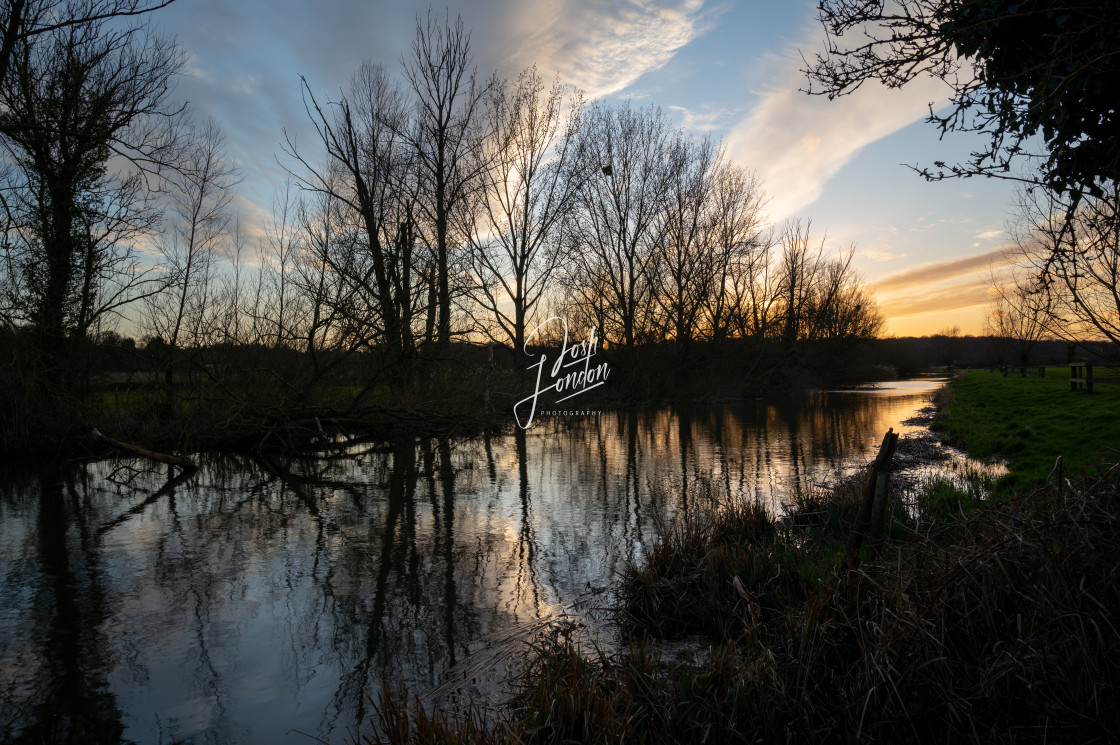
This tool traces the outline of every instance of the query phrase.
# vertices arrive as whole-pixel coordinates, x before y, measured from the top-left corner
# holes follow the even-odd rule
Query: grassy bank
[[[971,371],[954,381],[949,388],[950,405],[941,407],[931,426],[977,459],[1005,461],[1010,472],[999,485],[1002,492],[1022,491],[1042,483],[1054,468],[1057,456],[1063,456],[1063,475],[1075,474],[1078,470],[1120,460],[1120,385],[1098,385],[1093,394],[1070,391],[1068,368],[1048,368],[1045,377],[1021,377],[1016,374],[1005,377],[997,373],[979,370]]]
[[[754,502],[716,502],[671,525],[641,561],[627,568],[620,580],[618,613],[624,635],[621,651],[610,653],[579,648],[562,635],[542,640],[510,706],[498,712],[473,709],[431,714],[397,693],[381,692],[376,732],[366,742],[619,743],[1110,742],[1120,727],[1120,468],[1103,467],[1064,481],[989,499],[970,486],[930,480],[908,494],[894,494],[885,537],[855,556],[846,549],[865,489],[859,477],[832,489],[800,495],[794,512],[779,519]],[[1056,437],[1087,466],[1101,462],[1089,447],[1110,433],[1094,424],[1100,398],[1087,405],[1059,395],[1061,380],[968,376],[958,383],[940,415],[943,422],[971,421],[971,432],[1000,430],[1018,406],[1030,413],[1014,424],[1031,429],[1010,468],[1023,484],[1038,480],[1037,472],[1014,471],[1044,463]],[[1069,435],[1060,422],[1072,410],[1090,418]],[[684,639],[691,655],[670,655]]]

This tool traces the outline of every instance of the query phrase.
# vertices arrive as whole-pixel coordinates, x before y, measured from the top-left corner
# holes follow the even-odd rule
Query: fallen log
[[[155,452],[133,444],[123,442],[103,434],[98,429],[94,428],[93,435],[95,439],[120,450],[155,461],[178,466],[192,471],[198,469],[197,465],[187,458]]]

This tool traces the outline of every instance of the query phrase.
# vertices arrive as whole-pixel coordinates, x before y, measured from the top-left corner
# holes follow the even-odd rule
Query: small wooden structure
[[[1104,378],[1094,377],[1093,372],[1094,365],[1083,362],[1070,363],[1070,388],[1071,392],[1080,390],[1083,386],[1088,393],[1093,393],[1094,384],[1099,383],[1120,383],[1120,378]],[[1113,370],[1118,369],[1113,367],[1105,367],[1106,370]]]
[[[872,466],[860,511],[847,546],[846,564],[851,568],[859,567],[860,553],[865,538],[870,538],[873,550],[877,552],[878,544],[882,540],[889,517],[889,510],[887,502],[891,469],[891,463],[900,435],[889,428],[880,447],[878,455]]]

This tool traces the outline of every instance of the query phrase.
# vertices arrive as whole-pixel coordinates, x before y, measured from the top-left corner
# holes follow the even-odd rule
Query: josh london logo
[[[603,384],[609,375],[610,370],[608,364],[604,362],[593,365],[591,360],[598,352],[599,340],[593,327],[587,338],[577,344],[569,344],[569,330],[565,318],[551,317],[538,325],[526,339],[522,350],[531,357],[528,349],[529,343],[549,324],[555,322],[562,324],[563,335],[559,354],[549,369],[550,375],[546,380],[544,374],[548,361],[548,354],[541,353],[538,361],[526,369],[537,369],[534,392],[516,403],[513,408],[518,425],[524,429],[529,427],[538,413],[537,408],[542,395],[552,391],[561,396],[548,404],[553,407],[578,396]],[[541,415],[567,416],[592,415],[600,412],[577,409],[562,409],[550,408],[541,411]],[[527,418],[522,416],[527,407]]]

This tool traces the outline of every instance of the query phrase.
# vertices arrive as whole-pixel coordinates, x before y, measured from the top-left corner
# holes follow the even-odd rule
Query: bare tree
[[[476,81],[469,35],[460,16],[452,24],[448,18],[441,23],[430,9],[426,17],[418,20],[410,54],[402,59],[405,77],[414,99],[415,113],[408,130],[415,152],[422,197],[420,207],[431,232],[428,238],[434,258],[435,299],[438,307],[437,338],[442,351],[447,352],[451,339],[451,254],[462,242],[454,232],[455,215],[478,187],[486,165],[479,156],[479,117],[483,100],[493,81],[481,85]]]
[[[782,288],[780,282],[781,276],[779,263],[775,258],[776,248],[779,242],[779,234],[771,228],[760,234],[758,241],[747,246],[735,259],[731,266],[729,277],[731,313],[730,321],[739,336],[761,341],[780,334],[781,309],[780,294]]]
[[[754,174],[735,164],[727,164],[720,168],[713,178],[711,203],[710,232],[711,287],[704,300],[704,326],[709,339],[717,343],[730,336],[737,317],[754,311],[757,284],[765,280],[766,262],[758,260],[766,257],[769,248],[762,233],[762,208],[765,196]]]
[[[407,130],[407,113],[400,92],[393,86],[385,69],[366,63],[352,78],[347,94],[331,105],[333,116],[319,104],[304,81],[308,113],[313,120],[330,163],[317,169],[302,157],[289,139],[288,153],[304,166],[304,173],[297,175],[305,188],[324,194],[344,205],[362,239],[354,244],[355,250],[346,254],[329,251],[319,256],[363,298],[370,313],[360,320],[370,326],[366,338],[380,337],[393,365],[412,356],[415,348],[412,325],[416,307],[416,247],[419,241],[419,190],[414,149],[400,134]]]
[[[834,259],[821,262],[817,267],[818,276],[813,284],[815,288],[801,338],[815,341],[844,340],[859,338],[873,338],[880,332],[883,320],[873,295],[862,283],[851,264],[856,250],[852,247]]]
[[[558,79],[548,89],[534,67],[522,72],[512,84],[493,85],[486,108],[488,137],[482,142],[484,170],[480,173],[481,188],[474,203],[466,202],[465,231],[469,241],[475,300],[496,323],[502,337],[519,350],[524,344],[526,329],[549,286],[555,268],[562,259],[563,229],[582,179],[576,163],[574,138],[579,127],[582,103],[579,93],[567,97]]]
[[[267,297],[269,306],[266,310],[265,320],[273,329],[271,346],[280,347],[289,341],[298,311],[293,306],[292,290],[289,284],[294,263],[299,252],[299,226],[297,222],[298,207],[293,182],[287,178],[274,199],[271,217],[264,230],[262,271],[267,284]]]
[[[1038,344],[1047,335],[1048,308],[1043,295],[1031,290],[1031,277],[1022,268],[1010,267],[1000,272],[992,272],[991,287],[996,294],[985,318],[985,332],[995,338],[1004,351],[1008,352],[1019,366],[1024,368],[1030,364],[1033,353]]]
[[[804,336],[810,319],[810,312],[824,260],[825,240],[823,236],[815,246],[811,232],[812,222],[799,220],[788,221],[782,232],[780,241],[781,253],[778,283],[782,329],[781,337],[784,342],[791,343]]]
[[[170,220],[159,246],[169,278],[164,294],[150,297],[148,318],[154,332],[167,343],[167,356],[164,366],[164,381],[169,388],[173,383],[175,356],[182,344],[197,346],[204,342],[214,287],[213,282],[222,245],[228,234],[231,220],[230,205],[238,177],[236,168],[225,152],[224,137],[215,121],[209,120],[191,133],[190,145],[179,170],[168,177],[168,190]]]
[[[0,84],[0,126],[4,146],[16,168],[11,170],[4,207],[12,228],[5,244],[12,266],[23,274],[17,283],[25,294],[26,320],[33,325],[44,348],[56,355],[67,339],[81,337],[101,317],[157,289],[132,247],[139,236],[150,233],[158,221],[146,175],[137,169],[165,162],[177,141],[176,109],[168,105],[170,85],[183,60],[176,44],[141,27],[123,29],[96,21],[63,27],[28,39],[17,39],[8,74]],[[113,171],[109,160],[115,154],[126,156],[130,164]]]
[[[1102,184],[1103,196],[1082,196],[1076,205],[1071,197],[1058,197],[1053,191],[1040,189],[1024,192],[1020,200],[1021,222],[1013,231],[1019,265],[1029,273],[1029,281],[1018,283],[1024,291],[1024,300],[1046,311],[1048,330],[1057,336],[1076,342],[1106,340],[1120,346],[1120,186],[1115,181]]]
[[[301,222],[304,231],[303,248],[297,263],[296,280],[308,311],[301,337],[306,339],[305,350],[311,362],[311,375],[307,383],[308,388],[360,350],[370,348],[376,341],[370,336],[372,329],[362,319],[367,316],[364,293],[334,269],[341,263],[337,257],[355,252],[360,233],[348,228],[345,218],[345,208],[328,193],[318,195],[313,210],[306,203],[301,209]]]
[[[247,249],[247,240],[239,215],[234,218],[229,240],[223,243],[223,262],[225,269],[220,278],[219,303],[220,310],[217,316],[217,343],[229,346],[240,343],[247,343],[251,337],[246,332],[246,320],[252,318],[247,308],[246,290],[249,271],[245,257]]]
[[[142,15],[170,5],[174,0],[143,2],[136,0],[4,0],[0,5],[0,83],[7,77],[12,57],[21,42],[26,43],[39,36],[56,32],[70,27],[101,22],[110,19]],[[17,126],[12,123],[4,123],[8,127]]]
[[[666,154],[667,192],[658,233],[659,243],[651,278],[655,284],[653,297],[662,314],[666,329],[661,336],[673,339],[682,358],[686,354],[695,336],[705,303],[715,290],[714,249],[713,179],[720,166],[721,155],[709,136],[698,140],[678,132]]]
[[[960,355],[961,349],[961,330],[958,325],[942,329],[931,337],[934,355],[945,367],[947,371],[951,372]]]
[[[630,348],[643,339],[649,329],[653,300],[652,271],[661,237],[664,210],[671,177],[669,151],[674,135],[661,109],[653,108],[634,110],[628,103],[615,109],[598,103],[589,109],[579,135],[579,154],[589,174],[579,192],[570,236],[578,262],[583,265],[578,274],[594,284],[592,289],[604,315],[603,339]]]

